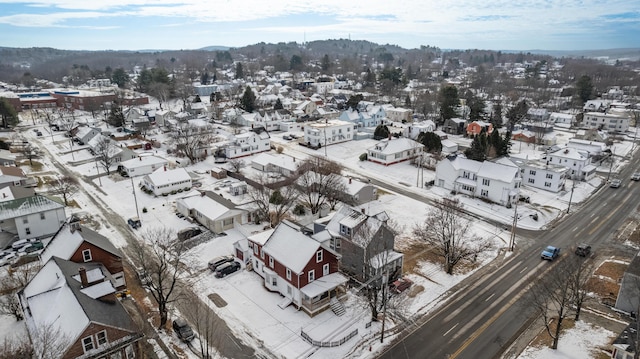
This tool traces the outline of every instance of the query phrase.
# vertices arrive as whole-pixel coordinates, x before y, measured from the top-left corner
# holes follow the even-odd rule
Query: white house
[[[88,143],[91,139],[99,134],[101,134],[101,130],[98,128],[91,127],[87,126],[79,126],[75,135],[76,138],[80,141],[79,144],[84,144]]]
[[[572,125],[575,120],[575,115],[567,113],[556,112],[552,112],[550,115],[550,120],[557,124]]]
[[[263,172],[272,172],[279,173],[285,176],[289,176],[297,171],[297,165],[294,158],[286,155],[274,155],[267,153],[262,153],[252,159],[251,167]]]
[[[431,120],[425,120],[425,121],[414,123],[404,129],[403,136],[407,137],[414,140],[422,133],[431,132],[435,131],[436,127],[435,123]]]
[[[168,161],[162,158],[154,156],[138,156],[140,157],[128,160],[121,162],[119,167],[124,174],[129,177],[134,177],[148,174],[152,173],[158,169],[167,165]]]
[[[592,176],[595,172],[596,167],[591,165],[591,161],[588,152],[569,147],[566,148],[557,150],[551,153],[547,154],[547,160],[549,164],[554,164],[567,167],[569,170],[567,174],[569,178],[581,180],[586,180]]]
[[[625,116],[612,114],[608,113],[594,112],[585,112],[582,123],[583,126],[591,128],[596,128],[606,130],[612,132],[626,132],[629,128],[629,117]]]
[[[452,157],[441,161],[436,167],[435,185],[457,193],[461,193],[474,197],[479,197],[503,205],[508,206],[518,200],[518,195],[521,184],[520,169],[516,166],[511,166],[487,161],[481,162],[472,160],[462,157]]]
[[[26,239],[47,237],[55,233],[66,219],[65,208],[64,204],[45,196],[37,195],[21,198],[8,201],[0,202],[0,232],[9,233],[13,235],[17,235],[19,239]]]
[[[355,125],[349,122],[338,120],[327,120],[305,125],[304,142],[310,146],[315,148],[348,141],[352,140],[355,132]]]
[[[245,210],[236,208],[235,204],[210,191],[203,192],[193,191],[176,201],[176,207],[177,211],[187,217],[193,218],[199,223],[215,233],[221,233],[227,230],[232,229],[237,225],[247,224],[251,220],[249,213]]]
[[[424,145],[422,144],[407,138],[396,138],[391,139],[384,139],[371,148],[367,149],[367,159],[372,162],[382,164],[386,166],[415,158],[421,155],[424,150]]]
[[[236,135],[233,135],[230,139],[229,143],[224,147],[224,153],[228,159],[243,157],[270,150],[270,137],[267,131],[260,127],[254,128],[250,131]]]
[[[585,140],[573,138],[567,142],[567,147],[574,148],[580,151],[587,152],[590,157],[596,155],[601,155],[606,149],[606,144],[602,142]]]
[[[505,164],[507,160],[511,165],[516,164],[521,170],[523,186],[524,185],[556,193],[565,189],[565,185],[568,169],[567,167],[553,164],[548,164],[544,161],[538,160],[528,160],[511,157],[509,158],[500,159],[498,162]]]
[[[166,195],[171,193],[191,189],[192,185],[192,178],[184,168],[177,168],[169,171],[166,167],[162,167],[150,174],[143,177],[141,181],[141,186],[146,188],[157,196],[162,195]]]

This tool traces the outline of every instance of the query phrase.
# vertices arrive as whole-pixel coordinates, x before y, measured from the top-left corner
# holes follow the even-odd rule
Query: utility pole
[[[133,193],[136,210],[137,215],[138,219],[140,218],[139,213],[136,194],[134,183],[133,181],[133,177],[130,177],[132,186],[132,191]]]
[[[513,219],[512,228],[510,239],[509,248],[510,251],[514,251],[515,243],[515,233],[517,225],[518,216],[517,211],[519,199],[519,197],[516,202],[515,207]],[[518,198],[519,196],[519,191],[518,193]]]
[[[383,343],[386,317],[387,296],[388,296],[386,291],[388,286],[388,270],[385,266],[385,271],[382,280],[382,291],[383,305],[382,322],[381,331],[380,342]]]
[[[102,187],[101,179],[100,177],[98,164],[97,157],[98,156],[94,157],[97,173],[97,176],[99,180],[100,187]]]
[[[572,180],[572,185],[570,197],[568,206],[567,211],[566,213],[568,214],[570,210],[572,200],[573,192],[574,194],[575,184],[575,180]]]

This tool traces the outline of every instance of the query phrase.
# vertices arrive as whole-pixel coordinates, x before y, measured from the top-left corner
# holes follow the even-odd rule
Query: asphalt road
[[[606,250],[610,239],[623,229],[629,217],[636,215],[640,193],[640,184],[629,180],[630,174],[640,166],[640,159],[636,155],[618,176],[624,181],[620,188],[609,188],[607,183],[593,196],[573,212],[552,228],[538,232],[525,240],[520,239],[516,245],[516,252],[502,263],[489,270],[480,272],[466,279],[463,286],[436,311],[430,314],[418,329],[407,329],[379,358],[467,358],[471,359],[498,358],[532,319],[533,311],[527,304],[525,294],[531,282],[568,256],[573,255],[573,247],[582,242],[591,244],[595,253]],[[540,260],[540,252],[547,244],[563,248],[561,257],[552,262]]]

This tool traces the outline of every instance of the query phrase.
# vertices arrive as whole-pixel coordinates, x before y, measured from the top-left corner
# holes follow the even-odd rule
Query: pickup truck
[[[551,246],[547,246],[541,253],[541,258],[544,260],[553,260],[560,255],[560,248]]]

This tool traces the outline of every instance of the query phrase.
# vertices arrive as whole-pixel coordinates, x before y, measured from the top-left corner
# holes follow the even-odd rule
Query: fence
[[[338,341],[320,341],[314,340],[306,333],[301,329],[301,337],[311,344],[315,346],[322,347],[335,347],[341,345],[358,334],[358,329],[356,329],[345,337]]]

